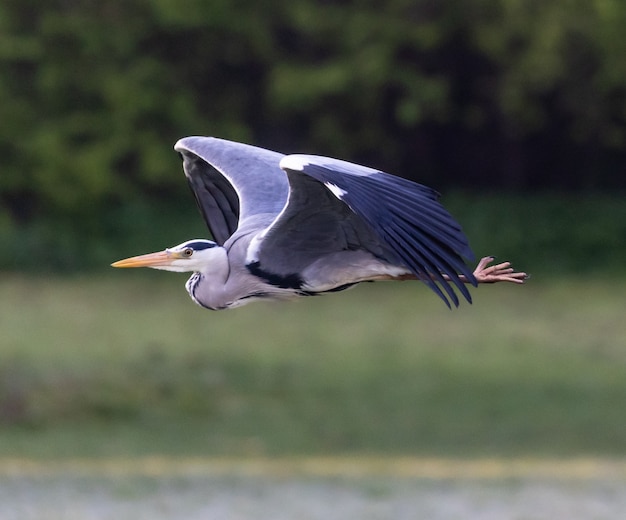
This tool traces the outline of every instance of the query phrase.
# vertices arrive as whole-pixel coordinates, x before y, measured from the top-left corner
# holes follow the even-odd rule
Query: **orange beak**
[[[171,262],[180,257],[175,253],[173,253],[166,250],[166,251],[151,253],[132,257],[115,262],[111,264],[112,267],[121,268],[154,267],[171,265]]]

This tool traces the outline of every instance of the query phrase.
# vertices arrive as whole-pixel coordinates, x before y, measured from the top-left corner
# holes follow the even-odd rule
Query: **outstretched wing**
[[[425,282],[449,305],[448,297],[457,306],[459,301],[451,283],[471,302],[470,294],[459,277],[460,273],[475,284],[473,275],[463,260],[473,256],[461,228],[437,201],[438,194],[429,188],[376,170],[329,158],[304,155],[289,156],[244,144],[208,137],[186,137],[174,146],[183,159],[185,173],[208,227],[216,242],[222,245],[240,228],[258,232],[248,251],[249,266],[255,265],[265,275],[296,287],[300,283],[299,274],[316,261],[327,258],[344,258],[341,252],[362,251],[389,264],[403,266]],[[339,264],[326,267],[350,270],[350,264],[338,259]]]
[[[368,247],[372,247],[373,239],[380,255],[389,262],[405,266],[431,288],[449,305],[448,298],[458,307],[458,298],[451,284],[455,285],[467,300],[471,302],[471,297],[459,274],[463,275],[475,285],[475,278],[462,257],[472,259],[473,255],[460,226],[438,201],[438,193],[429,188],[379,171],[343,161],[318,156],[302,155],[290,155],[282,159],[280,165],[288,174],[291,190],[288,206],[268,231],[268,237],[275,231],[275,235],[281,235],[286,220],[291,228],[298,228],[298,215],[306,207],[311,211],[324,200],[323,210],[330,213],[329,219],[345,216],[347,209],[352,216],[348,218],[353,226],[358,221],[357,227],[369,241]],[[319,196],[319,190],[323,186],[326,192],[326,197]],[[340,202],[344,209],[336,208]],[[300,204],[296,208],[292,202]]]
[[[253,240],[248,250],[247,263],[254,273],[266,278],[275,284],[300,290],[312,281],[302,279],[303,273],[321,259],[325,259],[318,277],[322,280],[329,278],[336,279],[340,285],[354,283],[362,266],[352,255],[340,255],[344,252],[366,251],[370,256],[360,259],[364,261],[372,257],[385,261],[391,253],[366,223],[345,204],[340,201],[319,181],[309,176],[286,170],[290,188],[287,204],[273,222]],[[322,286],[327,284],[319,280]]]
[[[280,170],[279,163],[284,155],[276,152],[240,143],[215,138],[194,136],[180,139],[173,148],[182,155],[184,171],[205,221],[215,241],[222,246],[245,222],[263,227],[280,213],[286,203],[289,191],[288,181],[284,171]]]

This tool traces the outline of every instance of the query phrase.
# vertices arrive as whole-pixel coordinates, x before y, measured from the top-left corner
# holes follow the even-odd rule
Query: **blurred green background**
[[[459,0],[317,1],[186,0],[65,1],[1,0],[0,19],[0,455],[49,456],[147,453],[266,454],[365,452],[463,454],[626,454],[626,297],[626,198],[626,4],[618,0]],[[109,272],[110,261],[207,235],[171,145],[184,135],[212,135],[287,152],[317,153],[359,162],[430,185],[444,193],[443,202],[464,226],[477,256],[493,254],[534,275],[528,286],[479,287],[474,304],[449,313],[426,289],[415,284],[377,285],[294,305],[257,305],[226,313],[211,313],[195,307],[183,289],[184,277],[153,272]]]

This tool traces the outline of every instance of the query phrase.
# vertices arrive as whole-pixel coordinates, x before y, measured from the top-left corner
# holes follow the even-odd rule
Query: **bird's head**
[[[159,252],[146,254],[129,258],[115,262],[111,266],[119,268],[124,268],[147,267],[155,269],[177,272],[203,272],[224,250],[214,242],[209,240],[199,239],[193,239]]]

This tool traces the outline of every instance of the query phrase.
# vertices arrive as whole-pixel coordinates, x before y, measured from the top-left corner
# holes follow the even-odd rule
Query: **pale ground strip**
[[[226,475],[286,477],[291,476],[334,477],[391,477],[433,479],[508,479],[512,478],[587,479],[609,478],[626,479],[626,459],[605,459],[585,457],[568,459],[532,458],[497,458],[465,459],[363,456],[359,457],[218,458],[147,456],[143,457],[90,459],[31,459],[9,458],[0,459],[0,476],[54,476],[66,473],[101,476],[147,476],[151,477],[197,475],[217,476]]]
[[[337,458],[215,459],[149,457],[134,459],[70,460],[49,461],[14,459],[0,460],[0,520],[125,520],[221,519],[228,520],[269,519],[273,520],[418,519],[523,520],[590,520],[623,518],[626,511],[626,461],[587,458],[559,460],[529,459],[487,459],[473,460],[358,457]]]

